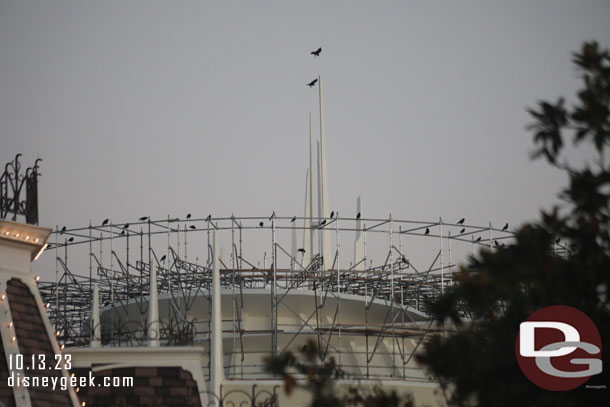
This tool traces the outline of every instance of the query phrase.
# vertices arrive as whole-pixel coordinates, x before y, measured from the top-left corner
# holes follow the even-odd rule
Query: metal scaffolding
[[[387,219],[341,218],[338,213],[326,219],[276,216],[269,217],[187,218],[151,219],[144,217],[135,222],[117,223],[107,220],[98,225],[70,229],[57,227],[44,256],[55,255],[55,282],[39,282],[40,292],[49,309],[49,318],[56,328],[58,340],[68,346],[88,346],[96,339],[104,346],[142,346],[155,338],[161,346],[204,345],[209,349],[210,318],[192,318],[202,299],[211,310],[212,254],[211,232],[215,230],[219,237],[220,284],[223,297],[230,297],[230,318],[222,317],[226,378],[251,378],[262,374],[261,366],[248,365],[248,352],[277,355],[302,344],[303,335],[316,340],[321,361],[334,356],[340,366],[355,377],[372,378],[387,377],[404,379],[411,378],[412,357],[426,336],[439,330],[428,317],[428,304],[454,283],[455,259],[474,252],[476,248],[499,251],[514,238],[513,232],[488,226],[463,225],[463,221],[455,223]],[[249,328],[245,323],[244,297],[252,292],[267,293],[271,324],[265,328]],[[98,285],[102,311],[101,337],[93,339],[92,314],[94,284]],[[157,293],[163,317],[156,321],[149,320],[151,266],[155,270]],[[249,349],[243,342],[256,337],[270,338],[270,349]],[[322,233],[334,238],[330,259],[323,259]],[[294,299],[298,294],[312,303],[306,313],[295,311]],[[361,304],[361,315],[347,315],[349,304]],[[297,231],[310,231],[304,246],[296,241]],[[159,323],[158,338],[149,337],[151,323]],[[355,340],[363,340],[363,347],[356,349]],[[354,239],[354,250],[344,242]],[[278,312],[293,319],[278,318]],[[303,246],[314,248],[307,254]]]

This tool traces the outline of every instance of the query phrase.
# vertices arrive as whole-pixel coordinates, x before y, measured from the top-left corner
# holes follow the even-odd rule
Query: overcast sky
[[[265,216],[273,210],[282,216],[302,215],[308,152],[308,114],[312,110],[317,128],[317,88],[309,89],[305,84],[322,74],[324,87],[330,207],[344,216],[354,216],[356,196],[363,195],[366,216],[429,220],[466,218],[473,224],[515,225],[537,217],[540,209],[551,206],[566,177],[541,162],[529,161],[533,138],[524,128],[530,120],[525,108],[540,100],[573,95],[579,80],[569,58],[584,40],[596,39],[610,48],[610,2],[606,1],[289,2],[23,1],[0,0],[0,162],[4,164],[21,152],[26,166],[43,157],[39,190],[41,225],[77,227],[111,217],[118,223],[144,216],[208,216]],[[313,58],[308,52],[322,46],[321,57]]]

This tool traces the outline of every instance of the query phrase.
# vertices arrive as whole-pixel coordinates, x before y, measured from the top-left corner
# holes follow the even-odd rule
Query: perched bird
[[[500,245],[497,240],[494,240],[494,243],[496,247],[499,247]]]
[[[208,220],[208,223],[211,219],[211,214],[209,214],[206,219],[207,222]]]
[[[320,226],[324,226],[326,223],[327,222],[325,218],[320,224]]]
[[[140,221],[145,221],[149,218],[146,216],[142,216],[144,217],[140,217],[139,220]]]
[[[461,218],[457,223],[457,224],[461,225],[465,222],[465,218]]]
[[[430,233],[429,227],[428,229],[427,227],[424,234],[427,235]]]
[[[163,255],[160,260],[160,262],[164,262],[166,258],[166,255]]]
[[[314,80],[307,84],[307,86],[309,86],[311,88],[317,83],[318,79],[314,79]]]
[[[334,211],[331,211],[330,217],[331,219],[334,218],[334,213],[335,215]]]
[[[60,234],[63,234],[66,230],[66,226],[63,226],[60,232]]]
[[[322,50],[321,46],[320,48],[318,48],[317,50],[310,52],[311,55],[315,55],[313,56],[316,57],[320,56],[320,54]]]
[[[408,261],[406,257],[404,256],[402,256],[402,259],[403,263],[408,263]]]
[[[195,225],[190,225],[189,228],[193,230],[197,228],[196,227]]]
[[[122,229],[126,229],[129,228],[130,224],[129,226],[129,223],[126,223],[122,228]]]
[[[298,252],[303,253],[305,253],[306,252],[304,248],[300,248],[299,247]]]
[[[356,217],[356,219],[360,219],[361,217],[361,213],[359,212]]]
[[[191,213],[188,213],[186,217],[186,219],[190,219],[191,217]]]
[[[265,224],[261,221],[259,224],[260,227],[263,227],[264,225]]]
[[[480,236],[474,241],[476,242],[480,242],[481,241],[481,237]]]
[[[560,238],[557,238],[555,241],[556,244],[559,244],[561,240]]]
[[[463,234],[465,232],[465,228],[463,228],[460,230],[460,234]]]
[[[294,223],[296,220],[296,216],[295,216],[291,219],[291,223]]]
[[[106,219],[102,222],[102,226],[104,226],[108,224],[109,220],[108,218]]]
[[[71,237],[66,241],[69,243],[73,242],[75,240],[73,239],[75,238]]]
[[[125,230],[122,230],[120,234],[118,235],[121,236],[125,235]]]
[[[502,229],[502,231],[506,231],[508,229],[509,225],[507,222]]]

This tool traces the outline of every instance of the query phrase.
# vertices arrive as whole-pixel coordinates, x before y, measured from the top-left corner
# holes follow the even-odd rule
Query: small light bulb
[[[78,386],[75,390],[76,393],[78,393],[80,389]]]
[[[13,321],[9,322],[9,328],[12,328],[13,326],[13,322],[11,322]]]
[[[39,281],[40,280],[40,276],[37,276],[35,279],[35,281]]]
[[[13,342],[15,342],[16,338],[14,335],[11,340]]]
[[[15,238],[18,238],[20,235],[21,234],[17,233],[15,234]]]
[[[30,237],[28,234],[25,238],[25,240],[29,240],[30,238]]]
[[[40,242],[39,241],[39,238],[37,238],[33,241],[36,243]]]
[[[45,307],[48,308],[50,307],[50,303],[48,303],[50,302],[46,303]]]
[[[1,300],[4,300],[6,297],[5,293],[4,295],[3,293],[0,297]]]
[[[65,347],[65,345],[63,344],[61,344],[61,347],[60,347],[62,351]]]
[[[56,336],[59,336],[60,335],[60,331],[58,331],[60,330],[56,331]]]

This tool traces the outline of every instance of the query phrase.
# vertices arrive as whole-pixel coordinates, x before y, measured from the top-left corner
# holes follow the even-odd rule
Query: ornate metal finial
[[[16,221],[18,215],[25,216],[26,223],[38,225],[38,208],[37,185],[39,173],[39,163],[43,159],[37,159],[32,167],[27,168],[24,174],[20,174],[21,165],[19,159],[22,154],[17,154],[14,160],[6,164],[4,171],[0,177],[0,219],[5,219],[12,214],[11,220]],[[21,200],[21,193],[25,185],[25,199]]]

